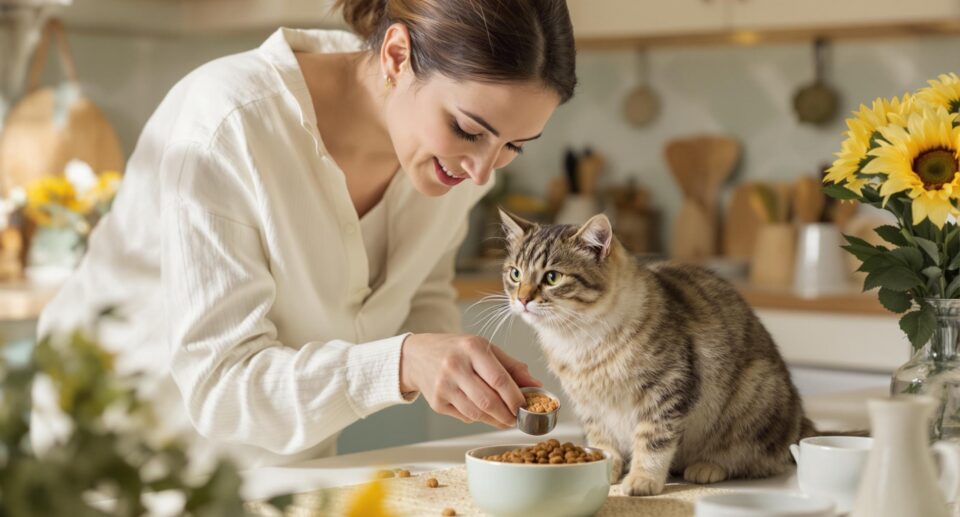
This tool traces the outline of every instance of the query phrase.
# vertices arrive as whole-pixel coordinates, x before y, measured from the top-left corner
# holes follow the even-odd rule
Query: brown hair
[[[333,8],[342,8],[344,19],[358,35],[365,39],[370,49],[379,49],[387,28],[394,23],[402,23],[407,27],[411,40],[411,63],[414,74],[419,78],[425,78],[435,72],[454,79],[490,82],[506,82],[539,80],[559,94],[562,103],[571,98],[576,86],[574,41],[572,27],[565,0],[336,0]]]

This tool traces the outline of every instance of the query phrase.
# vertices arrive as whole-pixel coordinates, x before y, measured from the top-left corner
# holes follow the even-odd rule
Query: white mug
[[[807,495],[825,497],[834,501],[838,512],[847,513],[852,509],[865,464],[874,439],[867,437],[833,436],[820,436],[802,439],[799,445],[791,444],[790,450],[797,464],[797,476],[800,489]]]
[[[695,517],[835,517],[833,502],[825,498],[783,491],[771,491],[752,490],[704,496],[698,499],[695,504]]]
[[[798,234],[794,270],[794,291],[802,297],[815,297],[819,295],[841,292],[850,288],[850,277],[841,244],[843,244],[840,232],[833,223],[812,223],[801,226]]]

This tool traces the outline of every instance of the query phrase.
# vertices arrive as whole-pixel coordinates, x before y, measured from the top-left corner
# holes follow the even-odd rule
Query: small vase
[[[958,339],[960,339],[960,299],[927,299],[935,311],[937,322],[932,337],[911,359],[894,372],[891,385],[891,395],[910,394],[919,394],[931,396],[937,401],[930,428],[930,440],[960,440],[960,357],[958,357]]]
[[[33,283],[47,285],[55,285],[63,282],[71,273],[78,264],[85,250],[85,241],[82,235],[72,228],[40,227],[36,232],[31,240],[27,258],[26,277]]]

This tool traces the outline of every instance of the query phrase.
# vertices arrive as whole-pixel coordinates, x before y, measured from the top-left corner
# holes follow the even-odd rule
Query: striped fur
[[[536,330],[549,367],[560,380],[586,430],[589,444],[614,452],[613,480],[618,480],[625,464],[630,471],[623,479],[625,491],[632,495],[659,494],[671,472],[697,483],[710,483],[732,478],[756,478],[778,474],[791,464],[788,445],[815,433],[783,361],[767,330],[731,285],[703,268],[666,262],[642,265],[614,239],[608,218],[599,214],[579,228],[567,225],[539,225],[502,213],[509,249],[502,276],[512,309]],[[558,272],[554,286],[548,282],[548,271]]]

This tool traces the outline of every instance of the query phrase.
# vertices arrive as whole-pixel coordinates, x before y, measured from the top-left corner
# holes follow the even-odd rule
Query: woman
[[[338,0],[348,22],[361,38],[339,31],[278,30],[260,48],[205,64],[176,84],[145,126],[112,210],[93,233],[85,260],[40,318],[40,335],[88,323],[84,318],[104,307],[116,307],[124,319],[100,322],[101,339],[118,353],[118,369],[150,373],[146,388],[161,407],[160,414],[170,429],[192,428],[211,445],[225,445],[247,466],[284,463],[335,453],[335,435],[350,423],[391,405],[410,403],[421,392],[435,412],[503,428],[510,426],[523,399],[518,386],[539,384],[522,364],[479,337],[459,334],[459,317],[451,284],[456,252],[465,235],[467,213],[489,188],[493,171],[511,162],[528,142],[537,138],[555,108],[571,97],[575,83],[573,33],[564,0]]]

